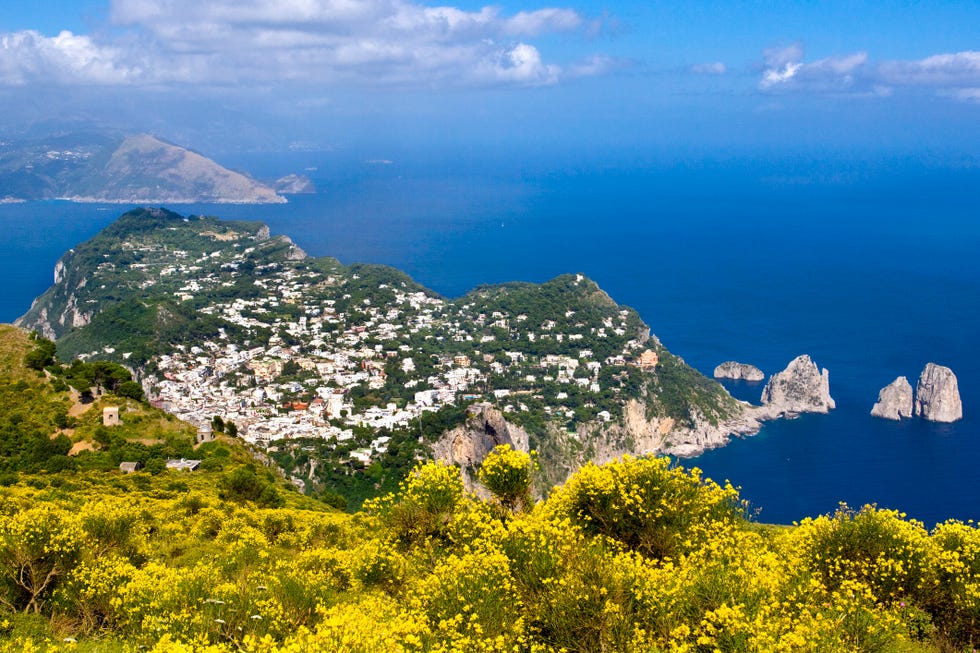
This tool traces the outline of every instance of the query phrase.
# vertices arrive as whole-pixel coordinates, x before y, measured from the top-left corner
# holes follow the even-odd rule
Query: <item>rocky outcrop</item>
[[[914,414],[930,421],[941,422],[953,422],[962,418],[962,405],[958,389],[957,378],[950,369],[930,362],[925,367],[920,375],[916,389],[914,408]]]
[[[803,354],[791,361],[785,370],[772,376],[763,391],[761,399],[764,408],[779,415],[802,413],[828,413],[836,405],[829,392],[829,373],[825,368],[821,371],[808,355]]]
[[[905,376],[900,376],[879,392],[878,400],[871,410],[871,416],[894,420],[911,417],[913,413],[913,389]]]
[[[751,381],[755,382],[764,380],[765,376],[761,369],[749,364],[740,363],[735,361],[727,361],[717,366],[714,370],[713,376],[717,379],[726,379]]]
[[[501,411],[488,404],[475,404],[470,407],[466,422],[462,425],[447,431],[433,444],[433,454],[436,459],[466,467],[479,465],[490,451],[499,445],[504,444],[521,451],[529,451],[529,436],[523,428],[507,422]]]
[[[65,278],[66,268],[63,260],[59,260],[56,264],[54,270],[54,284],[56,285],[62,282],[63,279]]]
[[[293,242],[288,236],[281,236],[280,238],[288,244],[289,248],[286,254],[286,259],[292,261],[304,260],[308,257],[307,253]]]
[[[692,457],[702,454],[707,450],[724,446],[730,441],[732,436],[742,437],[758,433],[764,421],[777,417],[767,407],[756,407],[744,403],[742,413],[723,421],[714,423],[700,415],[694,416],[691,427],[675,429],[669,435],[663,450],[666,453],[680,457]]]

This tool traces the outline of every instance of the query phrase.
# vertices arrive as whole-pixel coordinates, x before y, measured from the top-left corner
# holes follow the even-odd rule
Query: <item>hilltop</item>
[[[564,275],[542,284],[516,283],[480,287],[455,300],[444,299],[395,269],[373,265],[343,265],[331,258],[310,258],[285,236],[271,236],[264,225],[181,215],[161,209],[140,209],[126,214],[89,241],[66,253],[55,267],[55,283],[17,323],[57,340],[61,357],[114,360],[134,368],[150,397],[171,412],[200,425],[218,416],[237,425],[244,439],[269,448],[297,483],[363,497],[393,485],[431,448],[454,451],[439,439],[452,428],[470,426],[452,437],[495,441],[475,416],[486,410],[499,411],[507,423],[527,434],[525,446],[541,452],[543,478],[556,483],[587,460],[607,460],[623,453],[641,453],[722,444],[745,408],[722,388],[669,352],[632,309],[619,305],[584,275]]]
[[[0,185],[7,200],[65,199],[80,202],[125,203],[282,203],[286,201],[273,188],[242,173],[230,170],[197,153],[146,134],[123,136],[100,133],[80,133],[19,142],[0,142]]]

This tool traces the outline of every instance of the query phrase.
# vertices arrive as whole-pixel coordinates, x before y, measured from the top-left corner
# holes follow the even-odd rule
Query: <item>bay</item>
[[[542,281],[565,272],[581,272],[596,280],[616,301],[635,307],[665,345],[707,375],[722,360],[737,359],[776,373],[798,354],[807,353],[830,371],[831,391],[839,407],[831,413],[772,423],[759,434],[688,461],[718,480],[730,479],[759,512],[759,520],[784,523],[835,510],[839,502],[897,508],[930,525],[948,518],[980,519],[980,382],[980,355],[974,341],[980,320],[980,276],[975,257],[980,248],[980,171],[900,159],[864,162],[850,159],[602,160],[554,162],[542,157],[518,160],[416,156],[387,163],[354,161],[328,153],[244,156],[238,165],[269,177],[308,168],[321,192],[272,206],[200,205],[168,207],[178,211],[264,221],[314,255],[333,255],[342,261],[392,264],[442,294],[456,297],[479,284],[515,280]],[[95,234],[129,206],[38,202],[0,206],[0,270],[7,285],[0,301],[0,320],[13,321],[51,282],[54,263],[65,250]],[[953,425],[876,420],[868,414],[880,388],[901,374],[914,381],[929,360],[952,368],[959,378],[965,418]],[[757,403],[762,384],[728,384],[734,395]]]

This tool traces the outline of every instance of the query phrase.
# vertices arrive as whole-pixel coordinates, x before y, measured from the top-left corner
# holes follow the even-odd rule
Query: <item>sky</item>
[[[429,4],[410,0],[22,0],[5,0],[0,7],[0,136],[43,132],[60,126],[90,124],[151,133],[203,150],[348,149],[384,153],[387,148],[485,149],[525,153],[665,152],[722,157],[741,152],[809,156],[816,152],[916,153],[980,166],[980,2],[718,2],[598,1]]]

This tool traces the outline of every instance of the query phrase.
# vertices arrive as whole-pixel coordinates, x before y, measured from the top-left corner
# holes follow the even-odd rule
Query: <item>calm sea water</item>
[[[512,280],[542,281],[567,271],[590,275],[619,302],[635,307],[668,348],[708,375],[717,363],[733,358],[775,373],[801,352],[828,368],[837,411],[769,424],[762,433],[691,460],[713,478],[738,484],[764,521],[785,522],[835,510],[839,502],[897,508],[930,525],[948,518],[980,519],[980,351],[975,343],[980,319],[980,195],[980,170],[931,167],[899,160],[871,165],[845,161],[663,162],[616,166],[597,161],[577,166],[521,162],[399,161],[389,164],[340,161],[328,153],[242,159],[241,166],[269,177],[310,167],[320,193],[295,197],[285,206],[177,206],[176,211],[263,220],[277,233],[286,234],[313,255],[332,255],[343,261],[393,264],[447,297],[459,295],[479,284]],[[0,320],[13,321],[50,284],[53,265],[63,251],[94,234],[128,207],[46,202],[0,206],[0,269],[7,286],[0,300]],[[880,388],[901,374],[914,381],[929,360],[951,367],[958,376],[966,418],[953,425],[875,420],[868,414]],[[734,395],[757,402],[763,384],[730,384]]]

